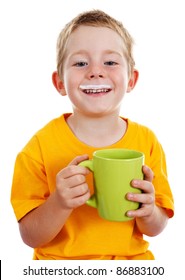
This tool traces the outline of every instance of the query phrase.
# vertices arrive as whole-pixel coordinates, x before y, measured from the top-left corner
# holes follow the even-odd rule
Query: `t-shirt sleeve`
[[[166,159],[164,151],[161,145],[157,139],[154,134],[154,139],[151,151],[150,150],[151,165],[152,166],[150,166],[154,173],[153,184],[155,188],[155,193],[156,205],[165,209],[167,214],[169,218],[173,217],[174,213],[174,201],[172,193],[168,179],[167,170]]]
[[[36,137],[33,137],[23,150],[23,151],[19,153],[16,159],[15,164],[12,184],[11,197],[11,201],[16,217],[18,221],[23,217],[29,212],[40,205],[45,202],[45,201],[49,195],[49,191],[46,174],[44,166],[42,159],[42,155],[39,146],[39,144]]]

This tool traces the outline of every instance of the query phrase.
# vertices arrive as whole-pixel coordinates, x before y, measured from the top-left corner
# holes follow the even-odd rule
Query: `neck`
[[[115,143],[121,139],[125,133],[126,129],[126,122],[118,116],[120,115],[118,114],[101,116],[99,119],[99,117],[95,117],[85,116],[78,113],[74,113],[68,118],[67,122],[70,128],[79,140],[90,146],[99,147],[107,146],[111,145]]]

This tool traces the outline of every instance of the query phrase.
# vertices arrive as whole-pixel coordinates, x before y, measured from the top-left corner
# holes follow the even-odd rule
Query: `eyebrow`
[[[84,55],[82,54],[88,55],[88,51],[81,49],[83,50],[80,50],[76,52],[75,52],[68,57],[70,58],[76,55]],[[122,54],[122,53],[112,50],[106,49],[108,50],[105,50],[104,54],[115,54],[121,56]]]

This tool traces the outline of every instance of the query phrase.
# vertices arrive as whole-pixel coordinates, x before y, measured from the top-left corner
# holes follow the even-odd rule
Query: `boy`
[[[168,219],[174,215],[173,199],[167,178],[165,156],[162,148],[153,132],[145,127],[119,116],[121,103],[124,95],[135,87],[138,77],[138,72],[134,67],[134,61],[132,53],[133,40],[122,24],[98,9],[80,14],[65,26],[59,35],[57,47],[57,70],[52,77],[53,83],[59,93],[63,96],[67,95],[72,103],[73,113],[67,113],[52,121],[34,135],[29,142],[17,156],[12,187],[11,201],[18,221],[21,235],[24,242],[34,248],[34,259],[154,259],[153,253],[148,250],[149,244],[143,239],[143,235],[154,236],[158,234],[165,228]],[[92,175],[88,169],[78,165],[82,161],[91,157],[94,151],[103,148],[122,148],[139,150],[145,154],[145,164],[143,168],[144,180],[137,180],[137,178],[131,182],[132,186],[142,189],[142,194],[127,193],[127,199],[139,202],[142,206],[137,210],[128,212],[127,216],[135,218],[127,222],[110,222],[99,217],[96,209],[89,207],[85,203],[93,192],[93,182]]]

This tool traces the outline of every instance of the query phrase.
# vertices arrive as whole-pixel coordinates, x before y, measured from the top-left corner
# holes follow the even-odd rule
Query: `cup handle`
[[[93,172],[94,171],[93,168],[93,160],[84,160],[86,161],[82,161],[82,162],[78,164],[81,166],[87,167],[89,170]],[[96,197],[94,193],[86,202],[86,204],[92,207],[97,208]]]

